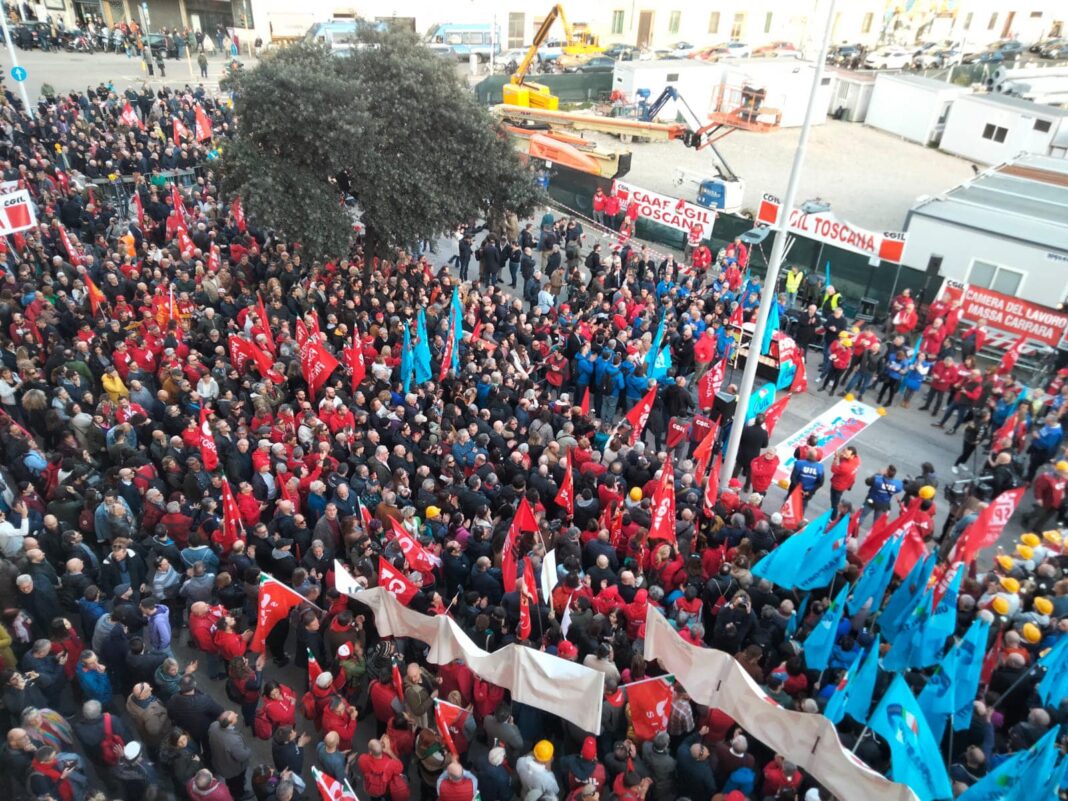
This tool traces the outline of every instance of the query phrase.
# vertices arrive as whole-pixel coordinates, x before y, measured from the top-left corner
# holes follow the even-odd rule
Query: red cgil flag
[[[276,624],[287,617],[292,609],[308,600],[291,588],[272,578],[265,578],[259,586],[257,609],[257,626],[248,648],[256,653],[263,653],[266,639]],[[308,671],[310,684],[314,684],[314,679],[322,671],[309,651]]]
[[[566,456],[563,462],[564,468],[564,476],[560,487],[555,499],[555,503],[566,511],[569,517],[574,517],[574,477],[569,458]]]
[[[696,464],[694,476],[696,484],[699,486],[704,479],[707,470],[712,457],[712,453],[717,437],[718,427],[718,423],[713,423],[694,451],[693,457]]]
[[[82,261],[80,255],[74,247],[65,226],[59,223],[58,228],[61,241],[64,247],[68,260],[72,266],[77,267],[82,266]]]
[[[223,510],[221,532],[222,537],[219,543],[227,557],[236,541],[245,539],[239,510],[228,479],[224,478],[222,482],[222,506]]]
[[[722,454],[717,454],[713,463],[711,471],[706,482],[703,500],[703,504],[705,513],[708,518],[714,517],[714,508],[718,499],[720,478],[720,474],[722,463]]]
[[[352,788],[347,778],[343,782],[339,781],[330,774],[322,772],[317,767],[311,767],[312,774],[323,801],[358,801],[358,797]]]
[[[524,593],[532,600],[538,604],[538,583],[534,572],[532,560],[528,556],[524,560],[523,578],[524,580]]]
[[[1011,373],[1015,366],[1027,341],[1027,336],[1020,336],[1002,356],[998,368],[997,372],[1004,375]]]
[[[797,355],[801,352],[797,352],[794,359],[795,367],[795,373],[790,387],[789,392],[795,394],[802,393],[807,390],[807,370],[805,360],[803,355]]]
[[[273,363],[271,357],[255,344],[246,342],[249,354],[254,361],[259,371],[263,377],[270,378],[274,383],[279,384],[285,383],[285,377],[273,369]]]
[[[362,343],[358,330],[354,327],[353,334],[353,346],[348,352],[348,363],[351,373],[351,384],[352,392],[355,394],[365,378],[367,373]]]
[[[407,606],[411,600],[418,593],[418,588],[413,584],[398,570],[383,557],[379,556],[378,586],[382,587],[396,598],[402,604]]]
[[[391,519],[393,535],[397,540],[408,564],[413,568],[424,574],[432,575],[436,567],[440,566],[441,560],[435,555],[428,551],[412,537],[408,531],[398,524],[395,519]]]
[[[461,733],[467,717],[467,711],[450,703],[435,699],[435,708],[434,715],[439,734],[450,753],[459,758],[453,735]]]
[[[267,349],[271,352],[272,356],[276,354],[277,350],[275,341],[271,331],[270,319],[261,295],[257,292],[257,299],[256,312],[260,322],[260,325],[266,335]]]
[[[523,533],[527,531],[538,531],[538,526],[526,497],[522,496],[508,531],[502,553],[501,566],[503,583],[506,593],[515,591],[517,583],[517,567],[518,551]]]
[[[782,517],[782,526],[787,529],[792,530],[796,529],[801,525],[804,514],[803,507],[802,488],[800,484],[794,487],[785,500],[780,510]]]
[[[310,397],[313,401],[322,386],[339,365],[337,359],[323,347],[321,343],[309,340],[301,355],[301,366],[303,376],[308,385]]]
[[[206,471],[211,472],[218,468],[219,462],[216,444],[208,419],[208,410],[206,404],[202,404],[200,411],[199,444],[201,460]]]
[[[970,565],[979,551],[996,543],[1027,489],[1025,486],[1005,491],[992,500],[988,506],[979,512],[978,516],[966,529],[956,543],[951,553],[949,562],[960,561]]]
[[[590,390],[587,385],[582,399],[580,407],[581,414],[584,416],[588,416],[590,412]]]
[[[727,359],[723,358],[716,364],[708,369],[698,382],[698,404],[699,408],[706,411],[713,408],[716,394],[720,391],[725,377]]]
[[[769,439],[783,414],[792,396],[788,394],[782,398],[775,402],[765,413],[765,417],[764,426],[768,433]]]
[[[891,522],[887,513],[883,513],[876,519],[864,540],[859,545],[856,554],[857,558],[866,565],[891,537],[911,521],[915,514],[915,509],[910,509],[901,514]]]
[[[130,128],[139,128],[144,131],[144,126],[141,120],[129,102],[126,102],[120,116],[120,121]]]
[[[207,266],[209,272],[216,273],[221,269],[221,253],[218,245],[213,242],[210,246],[209,250]]]
[[[643,742],[652,740],[658,733],[666,731],[671,710],[673,697],[672,689],[666,681],[661,678],[655,678],[624,685],[631,713],[631,720],[637,740]]]
[[[190,137],[191,135],[188,129],[181,120],[176,117],[173,120],[173,134],[172,138],[175,146],[180,147],[182,146],[182,140]]]
[[[232,333],[228,339],[228,345],[231,363],[239,376],[243,375],[245,367],[249,360],[253,358],[251,343]]]
[[[654,490],[652,502],[651,522],[649,527],[648,540],[660,540],[665,541],[673,545],[677,545],[675,491],[672,462],[669,458],[664,463],[661,476]]]
[[[231,213],[234,219],[235,224],[239,231],[244,232],[247,230],[247,225],[240,198],[239,196],[234,198],[231,205]]]
[[[361,525],[365,532],[368,530],[368,527],[372,520],[372,516],[368,509],[363,505],[361,501],[357,499],[358,508]]]
[[[210,119],[198,103],[195,107],[195,121],[196,139],[198,142],[211,139],[213,135],[212,123]]]
[[[980,682],[984,686],[989,684],[992,674],[999,665],[1002,647],[1003,630],[999,628],[995,641],[985,656],[981,668]]]
[[[520,640],[529,640],[531,634],[532,628],[528,597],[525,593],[520,595],[520,604],[519,623],[517,633]]]
[[[625,419],[631,424],[632,428],[630,443],[634,445],[640,440],[650,413],[656,395],[657,387],[656,382],[651,382],[649,390],[643,398],[625,414]]]
[[[144,228],[144,212],[143,203],[140,194],[140,192],[135,190],[134,193],[134,204],[136,212],[138,227],[143,230]]]
[[[84,277],[87,287],[87,293],[92,316],[96,317],[102,304],[107,302],[106,297],[86,273]]]

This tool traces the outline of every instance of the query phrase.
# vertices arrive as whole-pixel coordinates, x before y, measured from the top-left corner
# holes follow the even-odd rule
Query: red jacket
[[[903,310],[893,317],[893,324],[894,330],[897,334],[904,335],[908,334],[915,328],[918,323],[918,316],[914,310],[910,311]]]
[[[1054,509],[1059,508],[1065,496],[1067,481],[1059,477],[1055,473],[1047,472],[1037,478],[1034,485],[1034,493],[1036,501],[1045,509]]]
[[[606,202],[606,197],[601,190],[597,190],[594,195],[592,201],[592,207],[594,212],[602,212],[605,210]]]
[[[605,197],[604,206],[604,212],[609,216],[613,216],[617,215],[620,209],[620,200],[616,195],[612,194]]]
[[[453,781],[447,778],[441,782],[437,797],[439,801],[471,801],[475,796],[475,788],[471,779],[465,776],[459,781]]]
[[[845,370],[849,366],[852,356],[852,352],[851,348],[844,345],[841,340],[837,340],[830,346],[830,357],[835,369],[840,370]]]
[[[216,631],[213,636],[213,640],[217,653],[225,660],[230,660],[245,654],[246,650],[246,642],[241,636],[234,632]]]
[[[796,790],[800,785],[803,778],[800,770],[795,770],[791,777],[787,778],[778,762],[772,761],[766,765],[763,772],[764,780],[762,794],[768,797],[775,797],[780,790],[788,787]]]
[[[364,753],[357,758],[357,765],[363,777],[367,794],[371,797],[383,797],[389,795],[389,784],[394,777],[404,773],[403,764],[398,760],[385,754],[375,757],[368,753]]]
[[[219,653],[213,639],[214,627],[223,614],[221,607],[215,607],[209,614],[201,616],[190,614],[189,619],[189,627],[191,636],[199,649],[209,654]]]
[[[947,366],[944,362],[938,361],[932,368],[930,373],[931,377],[931,389],[938,392],[947,392],[953,385],[957,377],[957,370],[956,366]]]
[[[395,714],[392,708],[392,703],[398,697],[391,682],[373,681],[369,689],[369,696],[375,719],[384,724],[393,719]]]
[[[845,459],[833,461],[831,468],[831,477],[830,484],[831,488],[837,491],[847,491],[853,487],[861,462],[860,457],[855,457],[847,460]]]
[[[349,712],[352,708],[346,702],[339,713],[327,706],[322,710],[321,721],[321,730],[323,735],[332,731],[337,733],[341,741],[342,750],[348,751],[352,745],[352,739],[355,733],[357,724],[357,718],[350,716]]]
[[[776,454],[770,459],[761,454],[750,461],[750,478],[754,491],[761,493],[766,493],[772,481],[776,470],[781,462],[779,458]]]

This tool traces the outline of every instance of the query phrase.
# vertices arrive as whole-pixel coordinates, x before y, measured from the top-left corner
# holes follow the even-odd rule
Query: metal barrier
[[[612,73],[564,73],[560,74],[540,74],[530,76],[531,80],[548,87],[550,92],[558,97],[562,102],[591,103],[599,99],[606,93],[611,91],[612,83]],[[500,104],[502,97],[502,87],[510,81],[509,75],[492,75],[485,78],[475,86],[474,92],[479,103],[486,106]]]

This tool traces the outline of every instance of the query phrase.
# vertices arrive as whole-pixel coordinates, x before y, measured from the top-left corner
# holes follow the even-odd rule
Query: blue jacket
[[[627,399],[637,400],[643,397],[648,390],[650,381],[648,377],[635,375],[632,371],[625,377],[626,395]]]
[[[150,647],[153,651],[162,652],[167,650],[171,646],[172,634],[168,608],[162,605],[157,605],[154,612],[147,618],[145,630]]]
[[[1052,426],[1043,426],[1036,434],[1031,446],[1032,450],[1040,450],[1050,453],[1056,450],[1060,443],[1063,437],[1063,430],[1059,423]]]
[[[900,383],[904,376],[906,369],[906,364],[904,360],[899,360],[895,355],[891,355],[886,361],[883,372],[884,377],[889,380]]]
[[[893,496],[903,491],[903,485],[901,481],[895,478],[891,479],[882,474],[878,474],[873,477],[871,486],[868,492],[867,496],[875,505],[882,506],[888,506],[892,503]]]
[[[99,701],[105,708],[109,706],[112,696],[112,690],[110,676],[105,672],[99,672],[94,669],[88,670],[84,669],[83,665],[79,664],[77,668],[77,677],[84,695],[87,699]]]
[[[461,466],[469,466],[473,464],[474,460],[476,445],[473,440],[468,439],[465,443],[461,443],[457,442],[452,445],[452,455]]]
[[[925,378],[928,374],[932,365],[929,361],[924,360],[914,364],[909,369],[905,376],[903,386],[907,389],[914,391],[919,390],[923,384]]]
[[[594,365],[594,384],[595,388],[599,388],[604,374],[608,369],[612,367],[612,352],[605,348],[601,353]],[[618,367],[614,369],[618,370]]]
[[[813,493],[823,484],[825,475],[824,467],[821,463],[808,460],[798,460],[794,465],[792,472],[792,479],[801,485],[802,489],[805,493]]]
[[[594,373],[594,361],[587,355],[579,353],[575,356],[576,362],[576,384],[582,387],[589,386],[592,381]]]

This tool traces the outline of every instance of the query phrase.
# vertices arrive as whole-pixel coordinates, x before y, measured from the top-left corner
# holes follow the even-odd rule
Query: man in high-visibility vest
[[[788,308],[793,308],[796,304],[797,296],[804,277],[803,271],[796,265],[792,265],[785,278],[785,290],[787,297],[787,304]]]

